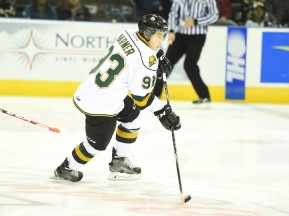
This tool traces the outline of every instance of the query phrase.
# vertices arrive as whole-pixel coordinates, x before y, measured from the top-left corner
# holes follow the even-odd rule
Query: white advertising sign
[[[117,34],[121,31],[128,28],[137,28],[137,24],[111,24],[92,22],[91,23],[83,22],[42,21],[28,20],[0,19],[0,75],[1,79],[26,80],[46,80],[69,81],[80,81],[97,63],[112,43]]]

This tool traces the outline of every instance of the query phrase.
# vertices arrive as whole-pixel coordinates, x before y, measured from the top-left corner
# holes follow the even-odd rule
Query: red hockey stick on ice
[[[40,126],[40,127],[49,129],[51,131],[58,133],[62,132],[57,128],[50,127],[35,121],[29,119],[25,117],[15,114],[1,108],[0,107],[0,111],[5,114],[15,117],[24,121],[26,121],[38,126]]]

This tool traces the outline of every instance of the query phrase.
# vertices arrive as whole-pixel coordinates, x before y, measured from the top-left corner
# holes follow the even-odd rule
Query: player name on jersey
[[[135,51],[132,46],[129,42],[127,38],[126,38],[124,34],[121,34],[117,40],[118,43],[127,56],[135,52]]]

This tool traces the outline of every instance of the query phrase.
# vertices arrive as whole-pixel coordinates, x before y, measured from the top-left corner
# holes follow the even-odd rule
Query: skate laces
[[[135,168],[135,164],[132,162],[131,161],[128,157],[125,157],[115,156],[115,159],[118,159],[122,161],[124,166],[125,166],[131,169]]]
[[[76,170],[71,170],[71,174],[74,176],[78,177],[79,175],[78,171]]]
[[[68,167],[63,167],[63,171],[67,171],[72,175],[78,177],[79,175],[78,171],[77,170],[73,170]]]
[[[135,167],[134,163],[132,162],[131,161],[129,158],[125,157],[124,159],[125,165],[132,169]]]

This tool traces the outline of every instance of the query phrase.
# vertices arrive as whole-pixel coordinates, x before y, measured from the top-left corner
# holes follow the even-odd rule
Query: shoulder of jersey
[[[123,39],[119,42],[118,42],[121,47],[122,47],[122,40],[123,42],[128,41],[132,47],[133,51],[133,52],[130,57],[131,57],[133,61],[141,61],[141,62],[144,66],[145,67],[150,70],[156,71],[158,66],[155,52],[150,48],[149,48],[145,42],[141,40],[142,39],[137,36],[137,29],[129,29],[124,31],[119,35],[117,41],[119,38]]]

